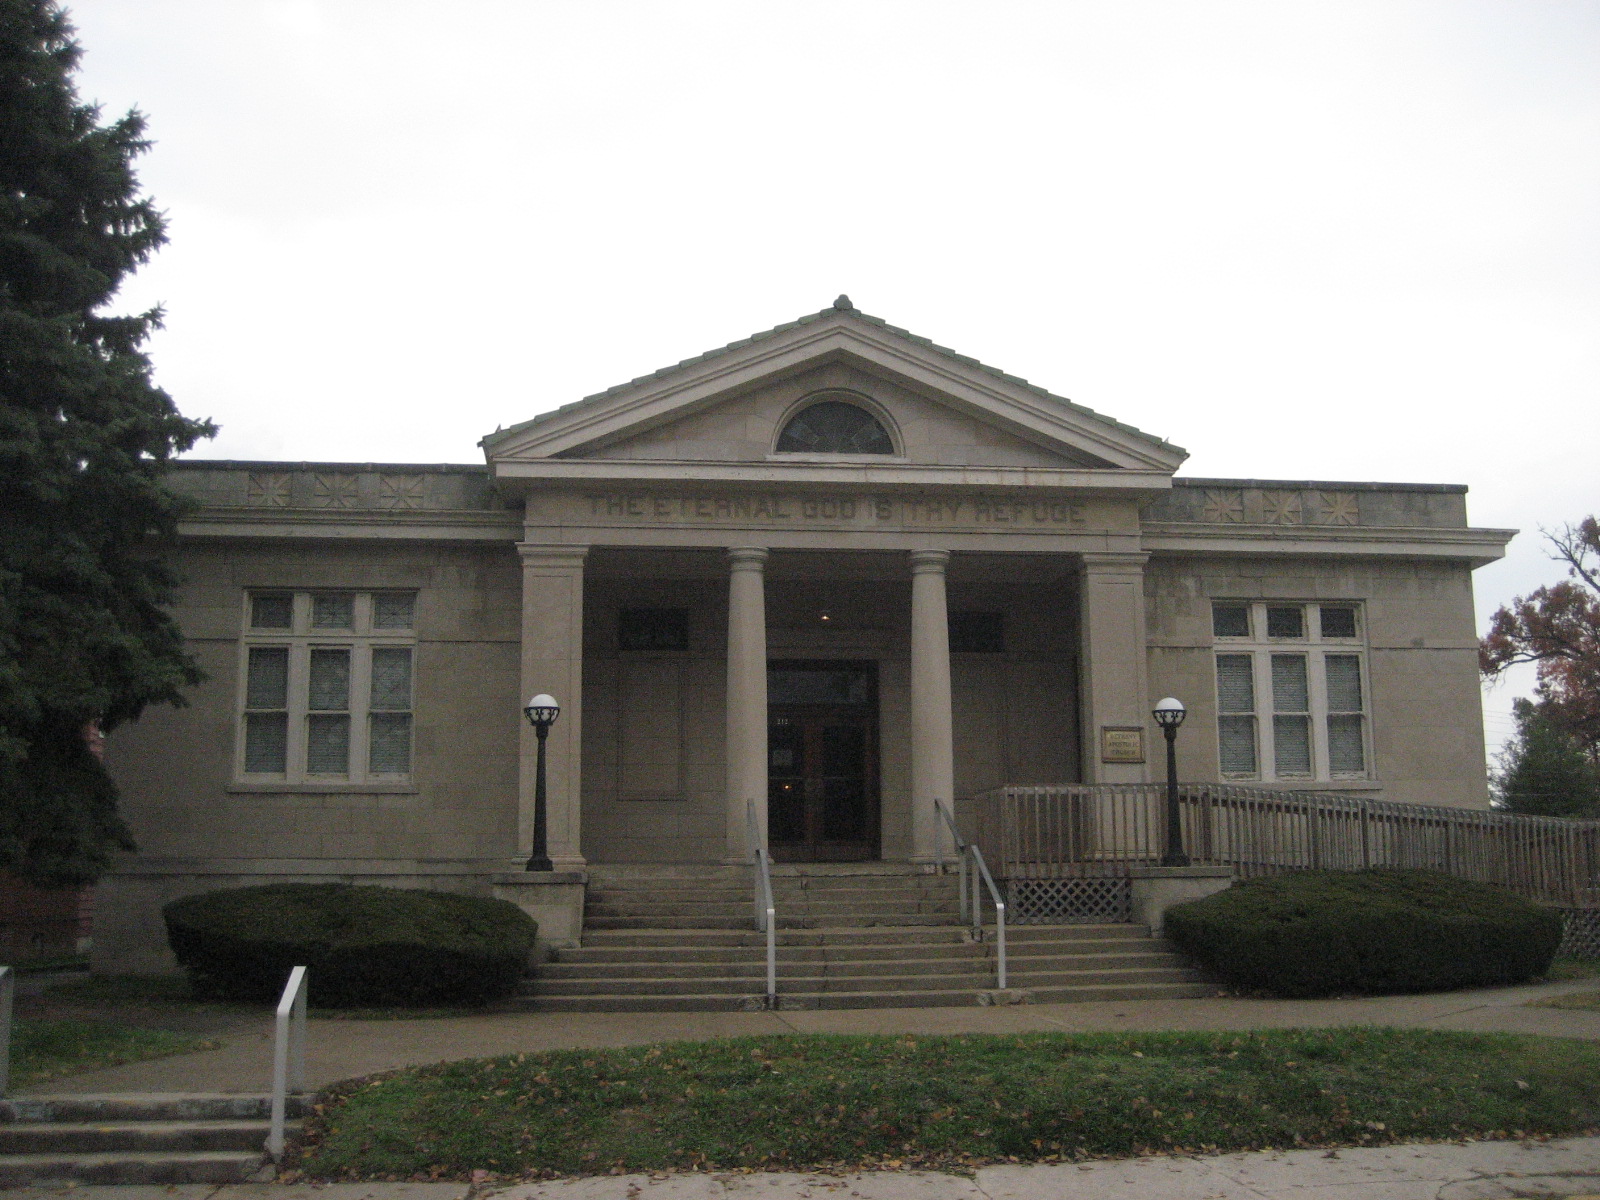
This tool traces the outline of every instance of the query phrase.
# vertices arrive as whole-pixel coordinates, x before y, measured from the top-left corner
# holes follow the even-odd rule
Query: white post
[[[305,1076],[307,966],[294,966],[275,1012],[274,1067],[270,1127],[266,1150],[275,1161],[281,1159],[285,1143],[287,1096],[290,1091],[298,1093],[304,1090]]]

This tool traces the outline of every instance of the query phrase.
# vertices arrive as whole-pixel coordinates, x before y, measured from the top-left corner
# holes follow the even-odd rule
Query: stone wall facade
[[[337,879],[490,893],[495,874],[520,868],[532,838],[535,738],[519,709],[537,691],[556,695],[563,708],[548,740],[549,854],[558,872],[603,863],[729,863],[748,857],[747,809],[777,853],[931,862],[947,851],[933,808],[1000,785],[1143,782],[1161,770],[1151,706],[1175,694],[1191,711],[1180,738],[1181,775],[1478,807],[1486,805],[1470,570],[1498,556],[1510,533],[1469,527],[1461,487],[1175,478],[1179,449],[848,309],[832,309],[489,436],[484,467],[368,464],[184,463],[173,478],[199,505],[183,526],[177,617],[207,678],[181,710],[155,710],[111,738],[107,755],[139,847],[102,885],[95,936],[99,965],[124,971],[166,968],[159,905],[181,894],[264,881]],[[871,450],[780,451],[796,419],[826,403],[872,435]],[[821,684],[855,692],[807,696]]]

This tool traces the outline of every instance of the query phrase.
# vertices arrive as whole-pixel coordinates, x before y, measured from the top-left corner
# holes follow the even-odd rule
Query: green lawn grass
[[[161,1057],[215,1048],[217,1043],[206,1038],[170,1031],[122,1027],[108,1022],[88,1020],[21,1020],[13,1024],[11,1051],[11,1076],[14,1086],[25,1086],[72,1074]]]
[[[1600,1045],[1530,1037],[1355,1028],[1224,1033],[1056,1034],[879,1037],[783,1036],[518,1055],[408,1069],[335,1088],[309,1123],[300,1169],[313,1178],[467,1178],[475,1168],[507,1177],[669,1169],[831,1168],[889,1164],[958,1167],[991,1162],[1298,1146],[1369,1144],[1402,1140],[1568,1133],[1600,1129]]]
[[[1544,978],[1551,981],[1562,981],[1592,978],[1600,978],[1600,959],[1556,958]]]

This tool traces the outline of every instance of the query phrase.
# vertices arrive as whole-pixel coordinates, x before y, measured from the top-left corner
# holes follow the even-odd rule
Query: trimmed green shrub
[[[1245,881],[1226,891],[1167,910],[1164,933],[1178,947],[1229,986],[1288,997],[1310,997],[1349,992],[1394,993],[1514,984],[1546,972],[1562,937],[1561,915],[1502,889],[1430,871],[1376,869],[1356,872],[1300,871]]]
[[[538,924],[507,901],[440,892],[340,884],[280,884],[210,892],[173,901],[163,908],[169,943],[200,998],[269,1003],[278,997],[294,964],[309,967],[310,999],[319,1008],[480,1004],[511,994],[525,972]]]

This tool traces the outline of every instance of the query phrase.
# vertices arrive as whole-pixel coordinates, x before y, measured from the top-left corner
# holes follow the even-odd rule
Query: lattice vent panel
[[[1131,884],[1126,878],[1073,878],[1069,879],[1011,879],[1008,884],[1008,922],[1019,924],[1085,924],[1127,922],[1131,920]]]
[[[1564,909],[1563,913],[1564,919],[1564,935],[1557,956],[1585,959],[1600,959],[1600,909]]]

